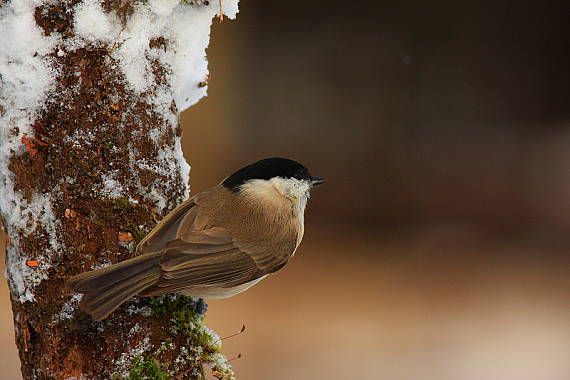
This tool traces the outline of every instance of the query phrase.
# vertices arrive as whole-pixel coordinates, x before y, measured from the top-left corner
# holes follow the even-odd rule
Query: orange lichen
[[[27,260],[26,263],[27,266],[32,267],[39,267],[39,261],[37,260]]]
[[[129,242],[133,240],[134,240],[134,238],[130,232],[120,232],[119,231],[118,236],[119,241],[124,242]]]
[[[36,147],[37,145],[44,146],[50,145],[49,144],[38,139],[31,137],[27,137],[27,133],[24,133],[22,137],[21,136],[21,141],[24,145],[26,149],[33,158],[38,151]]]

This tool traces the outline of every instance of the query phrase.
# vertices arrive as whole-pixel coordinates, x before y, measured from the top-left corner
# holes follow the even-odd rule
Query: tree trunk
[[[80,295],[69,294],[64,285],[66,279],[76,274],[133,257],[136,244],[169,211],[188,197],[188,166],[182,155],[178,112],[205,96],[207,72],[204,50],[208,43],[211,20],[219,12],[218,1],[141,0],[137,2],[126,0],[13,0],[3,4],[0,13],[0,138],[0,209],[8,239],[6,260],[16,334],[24,379],[60,379],[77,378],[100,379],[193,379],[203,377],[203,364],[211,364],[215,378],[233,378],[232,372],[221,353],[217,336],[203,325],[203,305],[190,298],[172,296],[153,299],[133,299],[102,322],[94,322],[78,309]],[[228,16],[235,17],[238,0],[224,0],[223,9]]]

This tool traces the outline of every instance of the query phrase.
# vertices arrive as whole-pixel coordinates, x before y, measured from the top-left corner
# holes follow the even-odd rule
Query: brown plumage
[[[103,319],[134,295],[151,296],[177,292],[188,295],[209,298],[226,298],[243,291],[284,266],[293,255],[303,236],[303,215],[311,181],[303,178],[288,181],[282,177],[267,179],[241,178],[247,176],[240,171],[227,178],[225,182],[201,193],[183,203],[164,218],[136,247],[137,257],[105,268],[78,275],[68,280],[67,286],[77,292],[85,294],[80,307],[97,320]],[[321,178],[311,183],[322,183]]]

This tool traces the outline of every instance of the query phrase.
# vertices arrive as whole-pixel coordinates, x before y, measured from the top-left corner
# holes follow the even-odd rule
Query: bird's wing
[[[152,287],[144,291],[141,295],[156,295],[174,292],[197,286],[231,287],[243,284],[275,271],[284,266],[295,249],[295,241],[266,244],[257,242],[253,244],[234,239],[224,228],[217,227],[188,233],[168,243],[162,255],[160,263],[162,273],[158,282]]]
[[[158,224],[151,231],[138,245],[136,249],[138,254],[153,252],[163,249],[167,244],[169,242],[176,239],[179,227],[182,221],[189,216],[194,216],[197,210],[195,210],[196,206],[195,198],[191,198],[181,204],[172,211]]]

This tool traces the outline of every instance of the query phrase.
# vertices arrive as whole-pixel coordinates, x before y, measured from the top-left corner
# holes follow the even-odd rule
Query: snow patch
[[[42,105],[46,92],[54,88],[56,76],[58,72],[53,66],[53,60],[49,55],[57,44],[61,42],[61,38],[54,34],[50,36],[44,36],[43,32],[36,23],[34,17],[35,7],[41,4],[41,1],[25,0],[15,0],[0,7],[0,35],[5,37],[0,38],[0,69],[1,77],[0,96],[3,116],[6,124],[2,123],[3,129],[10,123],[12,127],[19,126],[24,126],[23,116],[28,114],[30,109],[35,111]],[[27,126],[20,133],[26,132]]]
[[[102,177],[102,181],[103,187],[101,190],[101,196],[114,199],[124,196],[126,193],[123,188],[120,182],[115,177],[120,174],[118,170],[115,170],[110,172],[105,173]]]
[[[18,192],[13,191],[13,187],[9,186],[5,187],[0,183],[3,193],[6,197],[0,206],[6,221],[6,228],[9,235],[12,239],[12,246],[8,247],[6,252],[8,265],[6,269],[11,280],[10,284],[14,293],[18,298],[20,302],[35,301],[35,296],[33,290],[42,281],[48,278],[48,273],[53,257],[61,251],[61,246],[58,239],[61,222],[55,217],[51,205],[51,196],[47,194],[34,194],[30,201],[23,199]],[[33,234],[38,234],[49,242],[50,248],[36,254],[32,257],[25,256],[19,249],[19,242],[17,231],[24,231],[24,237]],[[31,266],[27,264],[28,260],[38,261],[39,266]],[[38,225],[43,228],[38,230]],[[4,184],[11,182],[7,180]]]
[[[189,188],[188,184],[190,167],[183,156],[180,137],[175,137],[175,147],[174,151],[169,149],[160,149],[155,160],[139,159],[136,158],[137,152],[134,146],[129,146],[129,165],[132,171],[137,171],[141,169],[147,170],[169,178],[175,178],[176,174],[180,174],[184,183],[184,198],[188,198],[189,194]],[[139,192],[155,203],[157,213],[161,214],[167,206],[167,199],[163,196],[162,183],[155,181],[147,186],[142,185],[139,178],[137,178],[137,187]],[[163,166],[163,162],[177,162],[179,166],[175,165]]]
[[[75,293],[70,299],[70,300],[63,304],[60,313],[55,315],[51,322],[52,324],[56,324],[63,320],[68,320],[74,317],[75,312],[79,309],[79,305],[82,298],[84,294]]]
[[[117,18],[112,14],[105,13],[103,9],[101,0],[84,0],[75,7],[74,28],[75,33],[79,36],[90,42],[94,42],[98,41],[105,42],[109,42],[115,39],[120,32],[120,24]]]
[[[151,314],[151,310],[149,307],[145,306],[139,306],[135,304],[132,304],[128,306],[127,311],[130,315],[135,315],[150,316]]]
[[[151,63],[155,59],[163,66],[172,69],[170,85],[174,91],[174,99],[179,112],[194,104],[201,98],[206,95],[207,87],[198,85],[207,78],[208,73],[205,49],[209,43],[210,29],[213,18],[220,14],[218,1],[211,1],[207,4],[191,6],[177,0],[149,0],[148,2],[135,4],[133,14],[128,18],[127,23],[117,38],[117,47],[112,56],[118,61],[130,87],[138,94],[145,92],[154,79]],[[234,19],[238,11],[238,0],[224,0],[222,8],[225,16]],[[164,39],[153,48],[151,41],[160,37]],[[163,101],[162,104],[170,104]]]
[[[211,355],[209,364],[211,368],[223,374],[223,379],[232,380],[236,380],[233,370],[231,365],[227,359],[223,354],[219,353],[215,353]]]
[[[184,157],[181,144],[181,137],[175,137],[175,145],[174,154],[175,154],[174,158],[178,163],[180,167],[180,172],[185,189],[184,198],[188,198],[190,193],[189,182],[189,176],[191,168]]]
[[[134,347],[131,347],[131,350],[122,354],[118,359],[113,362],[114,366],[117,370],[116,373],[122,377],[128,377],[131,367],[133,360],[137,357],[151,350],[152,346],[150,342],[149,336],[146,336],[141,343]]]

